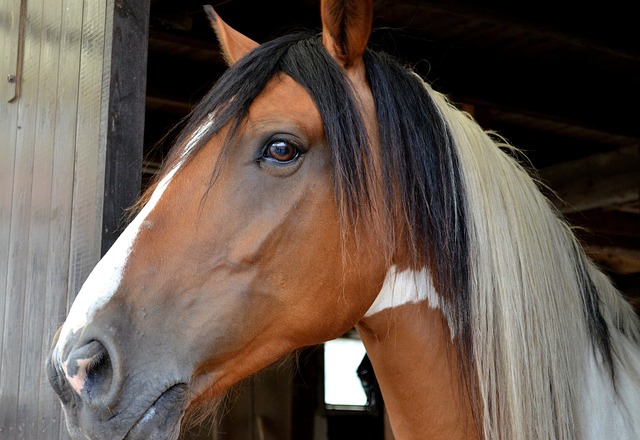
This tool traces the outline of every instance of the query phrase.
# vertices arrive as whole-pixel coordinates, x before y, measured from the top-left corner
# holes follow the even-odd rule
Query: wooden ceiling
[[[579,234],[592,257],[606,269],[620,289],[629,295],[640,309],[640,109],[640,46],[634,2],[581,2],[558,9],[558,3],[546,0],[521,2],[486,0],[482,2],[456,1],[379,0],[374,1],[374,31],[371,44],[408,62],[436,88],[473,115],[485,129],[495,130],[524,151],[546,184],[558,195],[549,195],[573,224],[581,227]],[[163,134],[188,112],[225,69],[213,34],[204,15],[201,1],[151,0],[145,140],[149,173],[163,159],[164,147],[154,147]],[[212,3],[227,23],[259,42],[302,28],[319,29],[319,0],[227,0]]]

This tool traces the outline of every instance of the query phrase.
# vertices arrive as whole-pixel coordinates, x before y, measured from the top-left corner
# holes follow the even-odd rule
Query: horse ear
[[[204,9],[215,32],[222,50],[224,58],[228,66],[231,66],[248,53],[259,45],[259,44],[237,31],[224,22],[210,5],[205,5]]]
[[[371,31],[373,15],[373,0],[321,0],[322,38],[324,47],[329,53],[343,68],[348,69],[360,62],[367,45]]]

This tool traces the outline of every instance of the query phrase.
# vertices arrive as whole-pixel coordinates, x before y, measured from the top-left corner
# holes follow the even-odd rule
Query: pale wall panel
[[[63,0],[60,21],[60,58],[63,62],[58,63],[55,109],[55,129],[53,143],[53,168],[55,172],[52,177],[50,204],[51,216],[48,227],[49,238],[45,299],[45,308],[48,312],[45,322],[43,336],[43,355],[46,355],[49,342],[53,339],[57,325],[63,321],[68,306],[70,246],[72,211],[72,203],[78,99],[78,79],[80,75],[80,64],[83,3],[76,0]],[[60,438],[61,415],[56,395],[44,386],[40,391],[38,411],[38,431],[42,439],[53,440]],[[46,319],[55,324],[46,325]]]
[[[39,37],[42,1],[29,1],[27,5],[24,33],[24,63],[22,67],[21,97],[15,102],[2,105],[18,106],[18,117],[16,131],[16,140],[14,161],[13,188],[11,196],[11,212],[7,277],[5,299],[4,332],[2,342],[2,355],[0,365],[0,424],[3,431],[0,435],[5,438],[12,439],[23,438],[27,421],[31,416],[29,406],[19,407],[21,348],[23,344],[28,345],[32,342],[24,339],[22,331],[25,310],[29,306],[26,302],[27,276],[30,258],[29,252],[31,209],[36,123],[37,94],[39,83],[40,44]],[[40,382],[40,375],[31,379]]]
[[[8,279],[9,251],[9,245],[11,233],[11,211],[14,180],[14,170],[17,115],[17,105],[9,105],[8,100],[14,96],[15,86],[6,81],[0,81],[0,133],[4,133],[0,138],[0,290],[3,294],[0,298],[0,345],[4,338],[4,320],[7,300],[6,289]],[[9,75],[15,75],[16,71],[18,36],[18,12],[20,8],[20,0],[7,0],[0,8],[0,79]],[[0,359],[0,378],[3,374]],[[0,399],[3,394],[0,387]],[[2,426],[0,421],[0,431]]]
[[[0,4],[0,119],[0,211],[0,439],[55,440],[68,437],[62,423],[59,405],[47,382],[43,366],[52,339],[79,287],[99,258],[103,200],[106,115],[110,65],[113,1],[73,0],[29,0],[26,4],[24,28],[21,95],[15,102],[7,102],[12,90],[4,81],[15,68],[21,0],[7,0]]]

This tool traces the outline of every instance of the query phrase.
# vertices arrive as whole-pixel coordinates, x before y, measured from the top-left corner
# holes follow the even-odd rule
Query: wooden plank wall
[[[43,366],[54,333],[63,320],[72,299],[100,255],[103,200],[107,109],[113,11],[114,1],[64,0],[8,0],[0,2],[0,152],[0,440],[26,439],[31,440],[68,438],[57,401],[47,382]],[[21,72],[19,84],[7,80]],[[17,88],[21,93],[12,100]]]
[[[183,432],[184,438],[190,440],[292,440],[293,410],[292,390],[293,384],[293,365],[286,363],[278,363],[245,380],[232,391],[226,401],[225,407],[217,415],[222,416],[221,420],[202,424],[188,432]]]

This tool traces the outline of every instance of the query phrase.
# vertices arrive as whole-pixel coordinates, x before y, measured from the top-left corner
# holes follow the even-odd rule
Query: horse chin
[[[175,409],[184,407],[184,400],[187,390],[186,384],[179,384],[171,387],[159,396],[156,400],[145,412],[125,436],[123,440],[177,440],[180,433],[180,423],[183,416],[183,410],[178,411]]]

